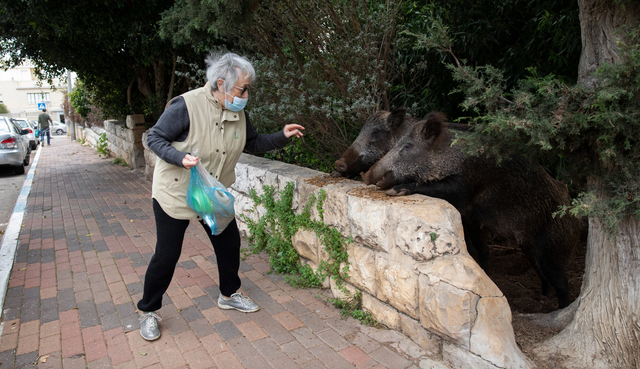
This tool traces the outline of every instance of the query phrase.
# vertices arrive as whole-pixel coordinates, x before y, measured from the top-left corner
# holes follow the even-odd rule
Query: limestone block
[[[320,187],[308,183],[303,180],[297,182],[295,194],[294,193],[293,209],[295,209],[296,214],[300,214],[304,211],[304,207],[310,202],[312,197],[315,197],[316,200],[309,210],[309,215],[311,220],[317,221],[321,221],[318,211],[316,207],[317,203],[317,199],[319,195]]]
[[[377,294],[376,269],[376,256],[374,251],[357,243],[348,246],[347,248],[349,267],[349,282],[353,283],[374,296]]]
[[[251,180],[249,177],[249,168],[247,164],[241,163],[239,162],[235,168],[235,173],[236,179],[234,183],[230,187],[239,192],[244,194],[248,196],[252,187]]]
[[[133,129],[138,125],[144,125],[145,121],[144,116],[143,114],[137,114],[133,115],[127,115],[125,123],[126,123],[126,127],[129,129]]]
[[[321,247],[321,243],[314,231],[299,229],[292,238],[293,246],[301,257],[308,259],[314,263],[318,265],[320,261],[319,256],[319,247]]]
[[[400,316],[401,329],[403,333],[409,337],[424,350],[428,356],[436,356],[441,354],[441,349],[442,341],[439,337],[425,329],[420,323],[420,322],[402,313]]]
[[[447,364],[430,359],[426,358],[424,358],[420,361],[419,365],[419,369],[451,369]]]
[[[456,368],[490,369],[498,369],[500,368],[476,355],[460,347],[444,341],[443,350],[443,360],[448,363],[451,367]]]
[[[133,140],[137,147],[141,147],[142,143],[142,140],[144,132],[145,132],[144,127],[140,127],[133,129]]]
[[[395,240],[395,245],[418,261],[430,260],[435,257],[444,255],[455,254],[459,252],[464,242],[462,225],[459,212],[446,201],[417,195],[404,198],[416,197],[416,204],[407,203],[397,206],[390,207],[389,216],[389,223],[394,231],[393,239]]]
[[[402,312],[412,317],[417,319],[419,310],[418,297],[418,273],[412,269],[401,264],[390,261],[386,259],[384,254],[378,254],[376,258],[376,270],[377,296],[379,300],[389,303]]]
[[[533,363],[528,360],[521,352],[516,344],[513,329],[511,324],[512,320],[511,311],[505,297],[486,297],[480,299],[477,308],[478,315],[475,324],[472,329],[470,351],[499,367],[510,368],[529,368],[533,367]]]
[[[428,276],[421,274],[419,279],[420,283],[420,320],[423,327],[442,336],[446,337],[467,349],[469,348],[470,332],[477,316],[476,305],[480,297],[469,291],[460,289],[444,282],[438,281],[430,281]]]
[[[324,222],[325,224],[338,230],[343,236],[347,237],[351,235],[348,214],[348,201],[349,197],[348,193],[351,189],[362,187],[362,183],[354,181],[349,181],[323,186],[322,188],[327,194],[324,204]]]
[[[504,295],[495,284],[469,254],[460,254],[437,258],[426,263],[422,263],[418,265],[419,272],[423,274],[428,275],[432,282],[437,280],[441,280],[458,288],[470,291],[482,297],[493,296],[499,297]]]
[[[375,319],[384,325],[391,329],[400,329],[400,313],[392,307],[382,302],[373,296],[363,291],[362,296],[362,304],[364,310],[370,312]]]
[[[387,213],[389,210],[389,203],[372,201],[368,199],[354,196],[350,196],[348,202],[348,213],[350,229],[351,234],[356,241],[360,242],[379,250],[388,251],[389,245],[388,224]]]

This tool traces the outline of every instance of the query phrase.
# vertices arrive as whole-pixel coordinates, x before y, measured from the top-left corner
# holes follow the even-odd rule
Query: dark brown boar
[[[484,156],[476,157],[463,155],[459,145],[451,145],[455,136],[443,119],[428,119],[414,125],[411,132],[398,141],[397,145],[391,150],[362,176],[366,184],[374,184],[383,189],[388,189],[387,194],[394,196],[418,193],[447,200],[461,213],[465,234],[465,240],[470,240],[478,250],[487,246],[481,230],[487,230],[507,244],[521,246],[542,281],[542,293],[549,297],[552,293],[550,286],[555,290],[560,308],[567,306],[569,301],[569,290],[566,268],[580,238],[582,223],[574,216],[553,217],[552,213],[562,205],[569,204],[568,192],[565,186],[548,175],[540,165],[534,165],[520,158],[512,158],[499,163]]]
[[[335,163],[337,171],[333,176],[340,176],[351,178],[361,173],[366,171],[389,151],[397,142],[402,137],[408,133],[416,122],[420,121],[420,119],[406,116],[406,108],[399,108],[390,112],[386,111],[380,111],[373,114],[369,117],[363,126],[357,138]]]

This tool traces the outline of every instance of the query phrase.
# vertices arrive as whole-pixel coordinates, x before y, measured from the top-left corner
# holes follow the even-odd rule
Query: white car
[[[31,124],[27,119],[21,118],[11,118],[11,120],[23,129],[28,131],[27,136],[29,140],[29,145],[31,150],[35,150],[40,141],[38,136],[36,138],[35,132],[35,128],[33,128]]]
[[[52,135],[54,134],[59,135],[66,134],[67,132],[67,127],[66,125],[56,121],[51,122],[53,123],[50,127],[50,131]]]

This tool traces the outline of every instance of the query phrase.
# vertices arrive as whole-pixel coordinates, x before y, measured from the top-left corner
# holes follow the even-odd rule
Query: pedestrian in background
[[[269,135],[257,134],[254,129],[244,108],[248,100],[251,83],[256,79],[255,70],[248,60],[233,53],[207,56],[207,82],[205,86],[188,92],[173,99],[148,135],[147,142],[150,149],[158,156],[153,177],[152,194],[157,233],[156,250],[150,261],[145,277],[143,295],[137,306],[140,312],[141,334],[144,339],[150,341],[160,338],[157,310],[162,307],[162,297],[168,288],[181,253],[185,232],[191,219],[199,219],[215,250],[219,274],[220,294],[217,301],[220,308],[251,312],[257,311],[259,306],[239,291],[241,284],[238,274],[240,262],[240,236],[235,218],[220,235],[214,236],[209,228],[187,204],[186,199],[190,178],[190,169],[200,161],[209,173],[227,187],[235,182],[235,167],[242,152],[261,153],[284,147],[292,136],[301,137],[304,127],[296,124],[285,125],[283,130]]]
[[[50,146],[50,125],[52,121],[50,117],[46,112],[46,108],[44,109],[43,109],[41,114],[39,114],[38,119],[38,127],[40,130],[42,146],[44,146],[44,140],[46,134],[47,140],[47,145]]]

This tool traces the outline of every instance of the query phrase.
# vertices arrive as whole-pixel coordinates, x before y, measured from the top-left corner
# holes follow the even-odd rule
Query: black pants
[[[180,256],[185,233],[190,221],[175,219],[166,214],[158,202],[154,198],[153,207],[156,221],[157,237],[156,250],[147,269],[145,277],[143,297],[137,304],[138,309],[145,312],[159,310],[162,305],[162,297],[168,288],[172,279],[176,265]],[[202,220],[201,222],[211,241],[216,255],[218,267],[221,294],[228,297],[239,289],[241,284],[238,274],[240,259],[240,237],[235,218],[222,233],[216,236],[212,235],[209,227]]]

